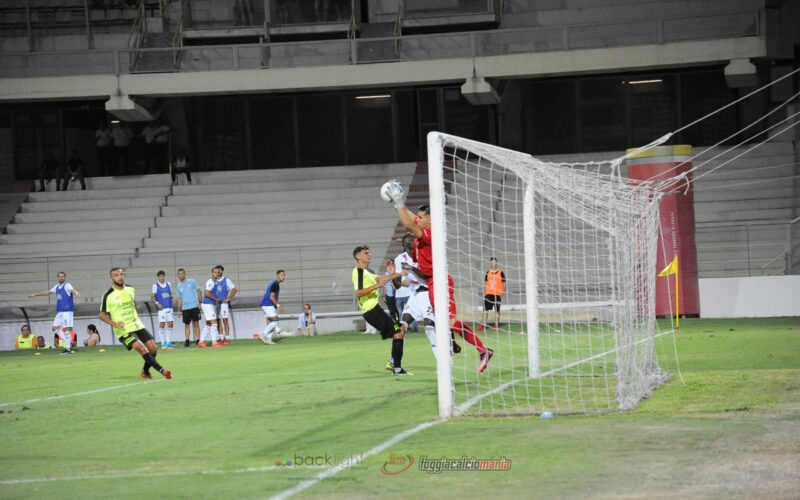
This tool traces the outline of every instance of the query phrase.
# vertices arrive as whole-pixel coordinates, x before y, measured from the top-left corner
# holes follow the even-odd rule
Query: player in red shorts
[[[412,258],[416,261],[420,272],[426,276],[430,301],[434,305],[434,291],[433,268],[430,219],[430,208],[426,205],[420,206],[416,215],[405,207],[405,192],[398,181],[390,194],[401,223],[416,237]],[[448,274],[449,310],[449,315],[451,331],[463,337],[466,341],[474,346],[480,355],[479,373],[484,371],[493,355],[493,350],[485,346],[481,340],[473,331],[469,325],[457,319],[456,303],[454,297],[454,284],[452,276]]]

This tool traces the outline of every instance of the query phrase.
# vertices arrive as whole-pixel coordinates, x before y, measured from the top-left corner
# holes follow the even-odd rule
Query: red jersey
[[[417,264],[420,271],[427,276],[432,277],[433,275],[432,260],[432,249],[431,230],[430,228],[422,229],[422,235],[414,240],[414,255],[411,256]]]

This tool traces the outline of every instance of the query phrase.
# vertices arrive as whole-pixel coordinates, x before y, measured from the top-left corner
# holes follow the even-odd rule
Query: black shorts
[[[152,335],[145,329],[139,329],[141,330],[134,331],[118,337],[120,341],[128,350],[132,350],[132,346],[137,339],[144,344],[148,342],[153,340]]]
[[[380,332],[383,339],[389,339],[401,331],[400,325],[391,318],[379,305],[369,311],[363,314],[364,319],[371,325]]]
[[[194,308],[182,310],[182,320],[185,325],[189,325],[191,322],[200,320],[200,312],[199,307],[194,307]]]
[[[501,301],[501,296],[497,295],[486,294],[484,300],[484,310],[487,311],[494,309],[498,312],[500,311]]]

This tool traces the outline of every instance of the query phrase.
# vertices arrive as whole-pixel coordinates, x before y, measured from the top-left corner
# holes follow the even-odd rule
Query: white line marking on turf
[[[419,432],[445,421],[445,419],[437,419],[407,430],[382,443],[362,454],[356,459],[346,464],[340,464],[324,471],[313,478],[302,482],[291,488],[272,496],[269,500],[284,500],[309,488],[323,480],[333,476],[355,465],[360,464],[363,460],[383,451],[387,448],[394,445]],[[478,401],[488,396],[502,391],[521,380],[516,380],[502,385],[492,391],[469,400],[455,408],[455,415],[463,414],[467,409]],[[568,368],[615,352],[618,349],[613,349],[568,365],[551,370],[540,375],[540,377],[548,376]],[[675,332],[671,330],[654,335],[653,339]],[[649,339],[642,339],[633,343],[634,346]],[[531,377],[522,380],[527,380]]]
[[[191,475],[219,475],[238,474],[262,472],[280,470],[285,470],[289,471],[297,469],[317,469],[324,468],[324,466],[283,466],[272,465],[266,466],[245,467],[234,469],[214,469],[199,471],[180,471],[158,472],[133,472],[123,471],[92,475],[83,475],[52,477],[18,479],[0,480],[0,485],[13,485],[61,481],[94,480],[153,477],[161,477]]]
[[[309,488],[320,482],[364,461],[365,459],[375,455],[396,444],[422,431],[445,421],[441,419],[427,422],[402,432],[362,454],[356,455],[356,459],[342,464],[337,465],[320,473],[313,478],[300,482],[296,486],[273,495],[269,500],[284,500]]]
[[[86,391],[61,395],[47,397],[15,402],[0,403],[0,407],[4,407],[8,406],[41,402],[79,396],[92,394],[115,390],[135,386],[145,385],[151,383],[162,382],[167,379],[163,379],[161,380],[157,380],[145,382],[137,382],[115,386],[108,387]]]

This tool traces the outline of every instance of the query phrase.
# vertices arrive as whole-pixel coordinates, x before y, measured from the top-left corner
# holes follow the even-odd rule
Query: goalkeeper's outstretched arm
[[[412,233],[416,237],[421,237],[422,233],[421,229],[414,221],[414,219],[417,216],[406,207],[404,206],[397,209],[400,221],[407,230]]]

